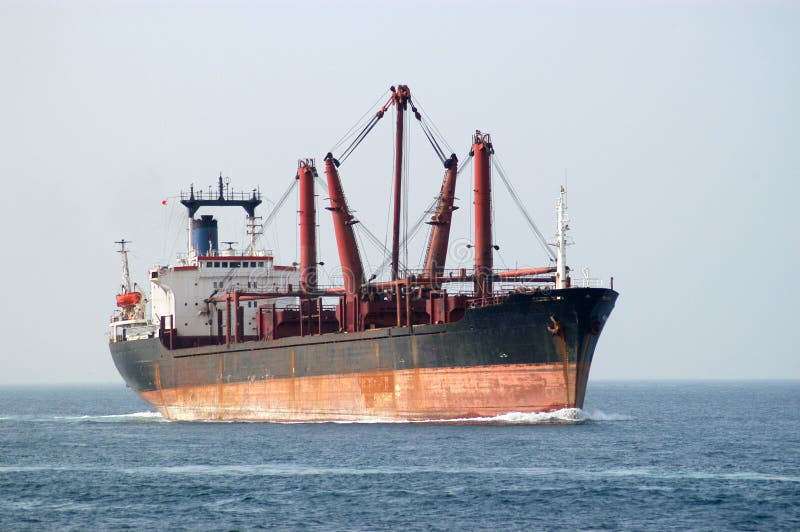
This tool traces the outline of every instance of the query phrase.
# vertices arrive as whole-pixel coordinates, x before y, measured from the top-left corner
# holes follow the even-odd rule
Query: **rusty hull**
[[[166,419],[190,421],[196,420],[297,422],[302,421],[425,420],[440,420],[491,417],[510,412],[540,412],[575,406],[576,367],[573,363],[565,370],[562,364],[538,364],[472,367],[468,368],[436,368],[291,378],[153,390],[141,394],[144,399],[154,405]]]

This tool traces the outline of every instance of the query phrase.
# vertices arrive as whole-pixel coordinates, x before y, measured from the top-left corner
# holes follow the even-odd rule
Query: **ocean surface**
[[[590,382],[585,410],[542,415],[511,415],[465,423],[278,424],[166,422],[123,385],[100,387],[0,387],[0,530],[86,530],[113,529],[218,530],[286,529],[331,530],[603,530],[611,529],[800,530],[800,382]]]

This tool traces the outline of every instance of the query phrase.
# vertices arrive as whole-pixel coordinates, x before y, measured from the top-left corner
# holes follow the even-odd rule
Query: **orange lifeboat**
[[[124,308],[133,306],[139,303],[141,299],[141,292],[129,292],[124,294],[118,294],[116,297],[117,306]]]

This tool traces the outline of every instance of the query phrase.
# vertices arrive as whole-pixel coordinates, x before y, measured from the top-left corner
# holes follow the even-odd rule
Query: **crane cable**
[[[393,102],[394,94],[393,92],[389,99],[370,119],[357,135],[355,138],[342,153],[338,159],[334,159],[338,167],[345,161],[372,130],[384,115]],[[339,146],[343,143],[344,139],[353,134],[349,132],[343,139],[339,141],[335,147]],[[354,131],[357,126],[354,126],[350,131]]]
[[[387,88],[368,109],[340,139],[328,152],[335,152],[347,139],[351,138],[359,127],[363,122],[365,117],[370,114],[377,105],[384,99],[386,94],[390,92]]]
[[[409,232],[407,239],[401,242],[401,246],[404,246],[407,242],[415,237],[424,224],[425,219],[434,212],[440,197],[436,196],[415,222]],[[391,260],[390,256],[389,258],[384,260],[374,274],[378,275],[382,273],[389,264]],[[468,154],[459,166],[457,171],[457,175],[461,173],[464,168],[466,168],[468,162],[472,156]],[[384,247],[386,246],[381,246],[387,254],[389,250]]]
[[[279,209],[282,207],[297,184],[298,180],[294,177],[290,185],[283,194],[275,205],[273,209],[261,225],[262,231],[256,237],[256,241],[264,232],[266,228],[275,218],[278,213]]]
[[[556,259],[555,253],[550,248],[546,239],[535,224],[532,218],[525,208],[518,194],[511,183],[508,179],[499,160],[495,156],[491,158],[492,164],[506,187],[513,200],[521,212],[523,216],[539,242],[541,246],[552,260]]]

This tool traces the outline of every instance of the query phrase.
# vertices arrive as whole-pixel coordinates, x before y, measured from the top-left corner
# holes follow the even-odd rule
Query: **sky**
[[[298,158],[314,157],[318,162],[393,84],[404,83],[462,160],[476,129],[490,133],[501,164],[543,234],[553,235],[558,188],[567,182],[573,245],[567,259],[576,274],[613,280],[621,296],[597,346],[592,379],[800,379],[800,350],[793,334],[798,321],[800,250],[796,206],[800,185],[800,2],[452,2],[57,1],[1,0],[0,5],[0,220],[4,226],[0,267],[5,303],[0,309],[0,384],[121,383],[108,351],[107,328],[121,274],[114,240],[131,239],[131,276],[141,283],[151,265],[168,263],[185,248],[185,215],[175,196],[191,184],[205,189],[224,174],[235,189],[259,188],[267,200],[259,213],[265,216],[295,176]],[[344,190],[360,221],[381,239],[385,238],[392,163],[391,120],[384,120],[341,169]],[[500,266],[540,266],[548,260],[495,176],[496,234]],[[409,219],[413,222],[438,191],[443,171],[417,127],[410,132]],[[296,261],[296,201],[294,195],[262,237],[281,264]],[[469,241],[469,170],[460,181],[457,243]],[[320,210],[320,258],[330,266],[338,262],[328,212]],[[221,239],[243,242],[243,212],[221,215]],[[419,238],[409,253],[411,263],[419,256]],[[374,251],[364,251],[371,266],[380,261]]]

